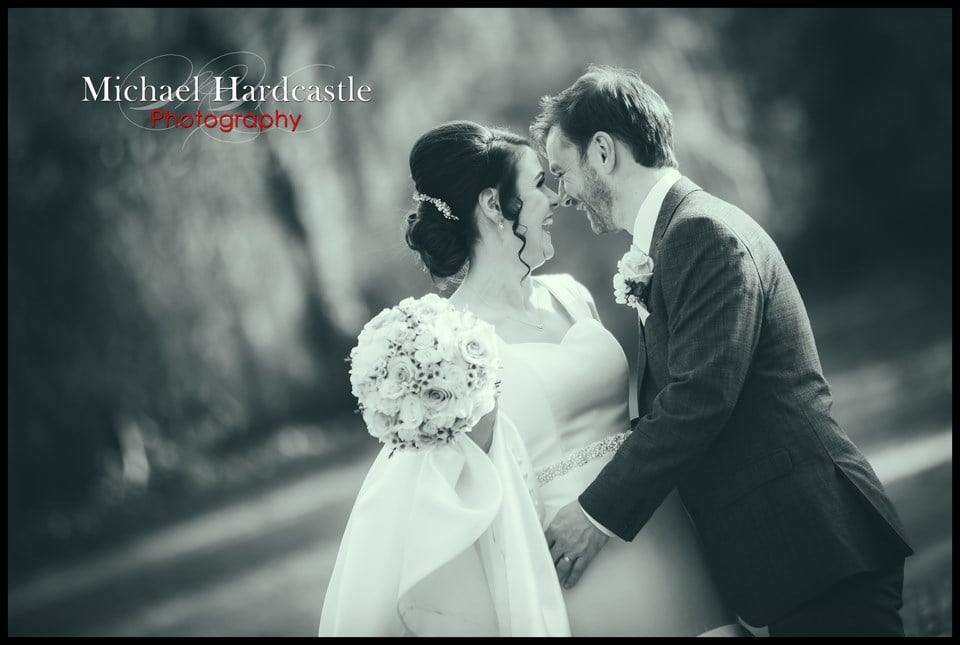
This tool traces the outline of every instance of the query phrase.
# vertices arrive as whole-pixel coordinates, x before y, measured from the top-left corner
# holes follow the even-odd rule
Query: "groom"
[[[701,536],[708,560],[727,600],[748,624],[768,627],[770,635],[904,635],[900,615],[904,558],[912,553],[895,510],[870,465],[831,416],[831,391],[823,375],[808,317],[794,281],[775,243],[752,218],[736,207],[709,194],[678,172],[672,147],[671,114],[661,97],[634,72],[593,66],[567,90],[541,100],[541,113],[530,129],[569,203],[585,211],[595,234],[622,230],[633,234],[633,255],[651,256],[652,276],[640,295],[638,397],[641,418],[633,420],[631,435],[575,504],[563,508],[546,532],[560,580],[571,588],[610,536],[629,541],[639,533],[671,489],[677,488]]]

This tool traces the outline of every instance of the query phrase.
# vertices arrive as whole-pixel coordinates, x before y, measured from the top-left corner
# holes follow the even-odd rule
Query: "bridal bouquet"
[[[398,449],[423,447],[449,442],[460,433],[469,432],[484,415],[493,410],[499,390],[498,372],[500,367],[493,327],[470,312],[463,312],[435,294],[428,294],[420,298],[406,298],[394,307],[382,311],[365,325],[350,355],[350,382],[368,431],[382,443],[393,446],[390,456]]]

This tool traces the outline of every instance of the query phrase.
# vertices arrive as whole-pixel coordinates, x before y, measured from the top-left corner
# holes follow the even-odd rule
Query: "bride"
[[[615,452],[629,427],[627,358],[614,336],[601,324],[590,292],[568,274],[533,275],[554,253],[550,232],[559,198],[546,184],[538,156],[522,136],[461,120],[437,126],[420,137],[409,155],[418,209],[408,217],[406,239],[434,278],[464,277],[448,300],[458,308],[468,309],[495,327],[502,366],[499,405],[458,447],[377,457],[360,491],[342,541],[321,614],[320,635],[502,635],[649,636],[747,635],[721,596],[707,566],[695,529],[674,490],[632,543],[611,537],[574,588],[561,586],[543,532],[560,509],[575,500]]]

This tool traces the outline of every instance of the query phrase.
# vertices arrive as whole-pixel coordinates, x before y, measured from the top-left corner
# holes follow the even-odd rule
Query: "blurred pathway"
[[[342,463],[118,546],[113,551],[38,577],[8,591],[8,635],[147,636],[314,636],[325,590],[350,508],[375,453],[375,444],[371,450]],[[952,427],[947,423],[891,427],[891,415],[913,391],[942,391],[945,378],[949,389],[950,364],[943,365],[942,344],[920,360],[927,372],[902,365],[874,365],[831,381],[848,399],[839,401],[840,420],[870,460],[898,508],[917,554],[907,561],[905,602],[925,604],[921,609],[905,606],[904,613],[914,616],[910,629],[941,630],[936,613],[946,611],[933,605],[952,602],[952,556]],[[900,388],[898,379],[911,379],[910,388]],[[858,380],[865,386],[850,395]]]
[[[289,619],[291,610],[298,609],[315,621],[349,511],[373,457],[374,452],[198,517],[183,521],[74,566],[43,575],[18,588],[8,590],[8,634],[97,635],[309,635]]]
[[[45,576],[21,588],[9,590],[8,613],[10,634],[40,634],[120,636],[199,635],[313,635],[326,586],[348,512],[372,458],[371,454],[284,487],[158,532],[90,561]],[[905,446],[895,446],[868,456],[901,510],[908,526],[923,526],[925,514],[951,516],[949,494],[942,506],[927,499],[925,505],[910,504],[912,499],[924,499],[923,489],[949,484],[952,459],[952,433],[946,429]],[[909,560],[908,579],[915,570],[920,575],[951,560],[950,533],[922,536],[917,556]]]

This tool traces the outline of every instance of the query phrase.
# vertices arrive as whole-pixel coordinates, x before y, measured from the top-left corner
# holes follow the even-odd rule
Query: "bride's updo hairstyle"
[[[467,266],[480,235],[475,213],[481,191],[487,188],[497,188],[502,214],[512,225],[513,232],[522,242],[521,253],[526,243],[525,237],[517,231],[521,202],[517,195],[517,167],[522,147],[531,145],[525,138],[505,130],[489,128],[470,121],[456,121],[439,125],[422,135],[413,146],[409,159],[410,172],[414,182],[418,208],[407,216],[406,242],[411,249],[419,254],[424,265],[434,278],[447,278],[457,275]]]

